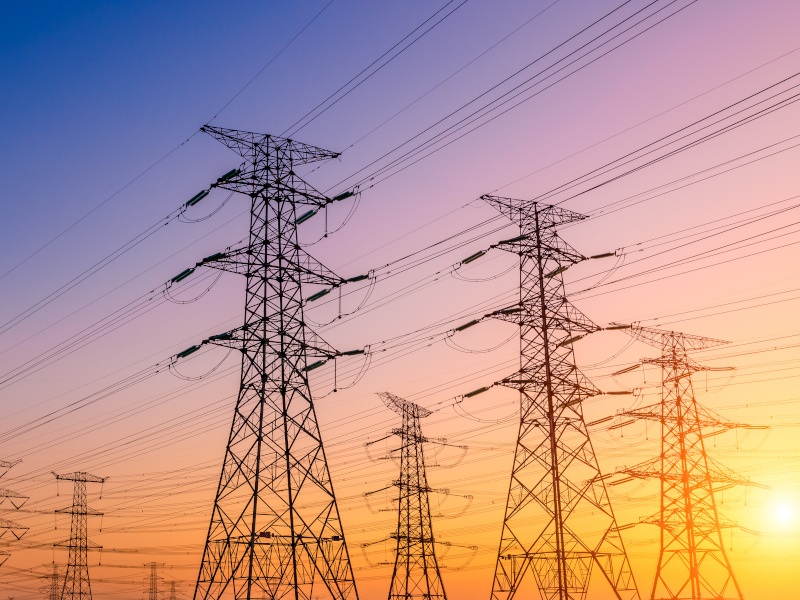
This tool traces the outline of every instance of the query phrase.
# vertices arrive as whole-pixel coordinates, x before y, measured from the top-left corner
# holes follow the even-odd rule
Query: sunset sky
[[[306,320],[332,347],[369,350],[312,371],[312,392],[361,599],[387,596],[393,545],[385,540],[397,525],[390,493],[363,496],[396,480],[398,464],[378,458],[391,442],[371,444],[400,423],[375,393],[388,391],[436,411],[422,423],[426,435],[469,447],[465,456],[446,449],[427,474],[431,486],[451,493],[431,496],[436,537],[451,544],[442,573],[450,599],[476,600],[489,598],[518,426],[518,396],[499,386],[455,404],[463,394],[491,384],[519,368],[518,330],[495,320],[453,334],[464,323],[515,302],[519,281],[516,256],[496,250],[460,268],[461,260],[519,231],[478,197],[487,193],[557,204],[590,217],[559,232],[568,243],[586,256],[615,251],[616,257],[582,262],[563,274],[570,300],[599,325],[636,322],[730,341],[692,356],[712,369],[694,376],[697,401],[727,420],[757,426],[710,437],[706,445],[710,458],[759,485],[729,488],[717,494],[726,548],[745,598],[789,600],[800,587],[800,203],[800,107],[800,3],[792,0],[584,0],[388,2],[317,0],[305,2],[0,2],[0,176],[5,185],[0,223],[0,460],[22,460],[0,479],[0,485],[31,497],[21,510],[0,504],[0,515],[30,528],[22,540],[0,537],[0,551],[12,555],[0,568],[0,598],[40,599],[53,561],[64,567],[68,553],[52,544],[69,538],[69,519],[53,511],[71,504],[72,488],[52,475],[83,470],[108,480],[89,487],[89,504],[105,516],[90,518],[90,539],[104,548],[89,555],[94,598],[139,599],[147,586],[145,562],[159,562],[164,583],[177,580],[181,598],[192,598],[239,383],[238,354],[208,347],[170,369],[171,356],[209,336],[242,325],[245,280],[200,269],[164,294],[164,284],[187,267],[248,237],[247,200],[216,190],[177,219],[177,208],[239,163],[239,157],[199,130],[203,124],[281,135],[342,153],[339,158],[304,168],[302,177],[329,196],[359,186],[359,199],[339,202],[299,227],[309,252],[340,276],[373,275],[306,308]],[[651,366],[611,375],[659,352],[619,331],[603,331],[574,344],[577,364],[599,389],[633,394],[597,396],[583,406],[589,423],[660,399],[660,372]],[[633,481],[608,488],[623,533],[642,597],[650,596],[658,549],[658,528],[642,523],[659,510],[657,481]],[[589,428],[599,464],[609,474],[660,453],[658,424],[613,419]],[[612,598],[596,580],[589,600]]]

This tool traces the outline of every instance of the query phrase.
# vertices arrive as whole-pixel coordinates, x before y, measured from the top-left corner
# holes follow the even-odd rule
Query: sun
[[[796,516],[795,506],[787,500],[780,500],[773,503],[772,510],[772,517],[775,524],[781,526],[787,526],[792,524],[795,522]]]

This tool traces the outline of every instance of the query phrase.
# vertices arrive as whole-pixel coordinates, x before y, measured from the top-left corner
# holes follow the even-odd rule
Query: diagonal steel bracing
[[[298,244],[296,222],[302,211],[323,206],[332,201],[303,181],[294,170],[299,165],[334,157],[338,154],[284,138],[206,126],[203,130],[245,158],[242,167],[222,177],[215,186],[242,193],[250,199],[250,236],[247,248],[206,258],[202,264],[239,273],[246,276],[245,323],[227,343],[242,351],[241,383],[194,596],[195,600],[226,599],[358,600],[353,573],[308,383],[307,360],[313,335],[306,329],[303,317],[303,284],[341,283],[339,279],[303,252]]]
[[[559,238],[555,230],[561,225],[581,220],[584,216],[555,206],[487,195],[482,198],[520,226],[520,236],[500,243],[498,247],[520,255],[520,300],[515,310],[498,311],[497,317],[520,325],[520,370],[500,383],[520,390],[520,423],[492,591],[492,600],[512,600],[528,577],[532,576],[543,600],[585,600],[593,570],[605,580],[615,599],[626,600],[640,599],[582,411],[582,401],[598,392],[576,368],[571,341],[600,329],[566,300],[562,272],[584,257]]]
[[[691,378],[693,373],[709,369],[694,362],[688,355],[689,351],[712,347],[727,343],[719,340],[641,326],[634,326],[626,331],[633,337],[656,347],[662,352],[660,357],[641,361],[659,366],[662,371],[662,398],[660,403],[623,412],[624,416],[653,420],[661,423],[661,453],[659,458],[619,470],[633,477],[641,478],[654,477],[661,481],[661,501],[659,514],[645,521],[658,525],[661,531],[658,563],[651,593],[651,600],[742,600],[743,596],[735,577],[723,543],[721,524],[714,495],[714,485],[755,485],[750,481],[713,462],[706,454],[703,430],[709,427],[721,431],[747,426],[727,421],[702,408],[696,401]]]

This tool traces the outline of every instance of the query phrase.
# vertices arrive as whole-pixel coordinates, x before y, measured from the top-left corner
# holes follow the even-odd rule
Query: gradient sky
[[[190,197],[239,163],[236,156],[198,130],[203,123],[281,135],[342,152],[340,158],[303,172],[308,182],[333,195],[365,178],[359,204],[334,205],[327,216],[331,234],[308,250],[341,276],[380,272],[370,297],[367,285],[342,298],[342,312],[360,311],[339,320],[336,300],[310,307],[306,315],[325,339],[342,350],[372,345],[372,363],[358,381],[359,358],[338,365],[336,394],[331,365],[313,372],[316,407],[362,599],[387,595],[390,568],[370,565],[391,559],[391,544],[360,545],[384,539],[396,526],[385,497],[366,507],[362,494],[396,479],[396,464],[370,460],[363,446],[399,423],[374,392],[389,391],[430,407],[447,406],[423,422],[427,434],[471,447],[463,461],[449,469],[430,469],[430,485],[451,491],[433,528],[455,546],[443,560],[445,584],[452,599],[478,600],[489,596],[516,432],[514,393],[498,387],[452,409],[451,399],[514,372],[518,349],[513,326],[486,322],[447,340],[419,338],[407,351],[383,342],[433,324],[437,334],[513,301],[517,279],[513,257],[495,251],[453,274],[453,264],[516,231],[476,198],[487,193],[532,199],[764,89],[789,100],[800,63],[800,4],[789,0],[608,1],[452,2],[438,15],[452,14],[317,118],[298,129],[308,114],[436,12],[445,2],[378,3],[359,0],[308,2],[3,2],[0,6],[0,176],[5,185],[0,223],[0,459],[23,459],[0,482],[31,497],[22,511],[0,513],[31,528],[0,569],[0,592],[22,600],[37,598],[50,562],[65,563],[66,552],[51,545],[68,537],[69,522],[52,511],[70,503],[71,490],[50,472],[86,471],[109,478],[103,489],[91,487],[90,503],[106,516],[91,520],[91,538],[105,548],[89,557],[95,597],[140,599],[148,561],[164,563],[162,576],[191,598],[238,385],[237,359],[216,348],[178,366],[183,376],[196,377],[223,363],[205,379],[186,382],[166,370],[171,355],[208,336],[242,324],[243,281],[227,273],[196,303],[164,302],[161,285],[183,269],[247,236],[246,202],[215,192],[185,215],[201,222],[157,224]],[[694,377],[698,401],[731,420],[772,428],[723,434],[708,440],[710,456],[765,487],[727,489],[717,497],[727,521],[725,545],[746,598],[791,598],[800,585],[800,441],[800,353],[797,168],[800,113],[790,102],[779,110],[600,188],[586,191],[605,177],[547,197],[593,217],[561,233],[586,256],[615,250],[620,258],[585,262],[564,273],[574,303],[598,324],[635,321],[728,340],[730,346],[697,353],[697,361],[719,369]],[[376,173],[386,154],[416,135],[423,141],[535,74],[531,61],[545,68],[637,10],[660,13],[522,96],[528,100],[400,172]],[[610,374],[657,352],[616,332],[600,332],[574,346],[579,367],[604,391],[634,390],[633,396],[602,396],[585,404],[587,422],[657,401],[659,375],[652,367],[614,377]],[[659,454],[655,423],[608,429],[608,423],[591,430],[600,467],[608,473]],[[619,523],[637,523],[659,509],[655,482],[634,482],[610,488]],[[656,527],[643,524],[624,531],[642,596],[650,590],[658,547]],[[382,266],[473,226],[476,230],[439,256],[430,251],[387,269]],[[189,301],[216,281],[199,270],[174,296]],[[322,214],[302,226],[303,241],[313,243],[326,233]],[[159,373],[127,387],[118,383],[158,362]],[[614,8],[624,4],[609,20],[579,33]],[[475,497],[463,516],[459,494]],[[591,600],[609,597],[599,585]]]

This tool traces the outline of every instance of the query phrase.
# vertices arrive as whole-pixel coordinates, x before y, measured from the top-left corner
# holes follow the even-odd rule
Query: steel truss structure
[[[433,490],[428,486],[424,453],[424,444],[429,441],[423,434],[420,420],[433,413],[425,408],[387,392],[378,394],[386,405],[402,417],[401,428],[392,430],[393,435],[400,437],[401,445],[389,453],[394,457],[400,457],[400,478],[392,483],[398,490],[398,519],[396,532],[393,536],[396,540],[396,554],[388,598],[392,600],[446,600],[446,595],[435,550],[436,543],[433,532],[428,494]]]
[[[29,528],[12,520],[4,518],[0,518],[0,539],[7,534],[11,534],[17,541],[27,532]],[[0,488],[0,507],[8,500],[13,509],[19,510],[29,498],[24,495],[9,489]],[[18,460],[12,461],[0,460],[0,478],[2,478],[11,468],[22,461]],[[10,554],[6,552],[0,552],[0,565],[1,567],[10,556]]]
[[[60,596],[61,600],[91,600],[92,596],[88,565],[88,549],[101,549],[103,547],[90,541],[88,537],[88,516],[102,516],[102,512],[89,508],[87,500],[87,483],[103,483],[107,478],[95,476],[85,472],[76,472],[63,475],[53,473],[57,480],[73,481],[73,501],[71,506],[56,510],[56,514],[71,514],[70,538],[66,541],[55,543],[54,547],[68,547],[68,560]]]
[[[358,595],[308,381],[309,358],[329,358],[336,353],[306,327],[303,316],[303,284],[340,285],[343,281],[301,250],[297,237],[297,222],[322,207],[334,200],[316,191],[294,171],[298,166],[339,156],[333,152],[279,137],[207,126],[203,130],[246,159],[242,166],[219,179],[215,186],[244,194],[250,199],[250,231],[248,245],[206,258],[201,265],[240,273],[246,277],[245,322],[241,328],[210,340],[242,351],[241,382],[194,595],[195,600],[230,599],[356,600]]]
[[[716,433],[739,427],[754,428],[722,419],[696,402],[691,376],[696,372],[710,370],[690,359],[688,352],[729,343],[721,340],[646,327],[634,326],[627,330],[632,337],[656,347],[663,353],[656,359],[644,359],[642,363],[660,366],[662,373],[662,397],[660,403],[622,412],[624,416],[661,422],[661,452],[659,458],[621,469],[622,473],[638,478],[656,478],[660,479],[661,495],[660,513],[644,521],[660,526],[660,547],[657,568],[650,598],[654,600],[744,600],[723,545],[721,524],[714,496],[714,486],[755,485],[749,479],[742,477],[714,462],[706,453],[703,430],[710,428]]]
[[[520,391],[520,422],[491,596],[493,600],[512,600],[531,571],[543,600],[586,600],[593,569],[598,569],[614,597],[621,600],[636,600],[640,597],[583,415],[582,401],[600,393],[576,368],[571,342],[600,329],[566,300],[562,272],[585,258],[557,236],[556,227],[582,220],[584,216],[558,207],[504,197],[485,196],[481,198],[519,226],[520,235],[496,246],[520,256],[520,291],[519,304],[497,312],[493,316],[520,325],[520,370],[500,383]]]
[[[147,578],[148,584],[148,600],[158,600],[159,594],[159,582],[162,578],[158,577],[158,567],[164,565],[156,562],[144,563],[145,567],[149,568],[149,574]]]

